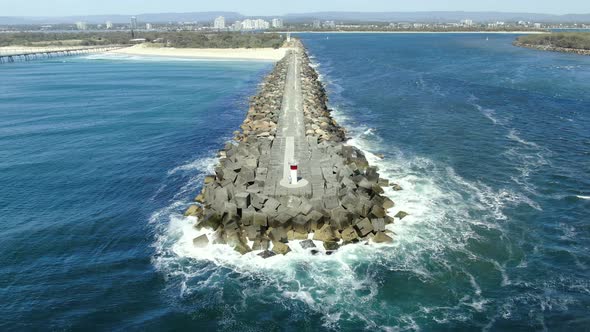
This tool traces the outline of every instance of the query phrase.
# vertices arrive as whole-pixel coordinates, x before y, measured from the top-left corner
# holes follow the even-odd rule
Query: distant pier
[[[99,46],[77,47],[47,48],[26,48],[4,49],[0,49],[0,64],[9,63],[28,61],[58,57],[69,56],[73,56],[86,54],[106,52],[126,47],[128,45],[111,45],[109,46]]]

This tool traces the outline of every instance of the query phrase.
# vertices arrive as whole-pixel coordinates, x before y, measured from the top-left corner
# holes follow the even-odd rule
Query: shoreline
[[[360,34],[364,33],[369,34],[547,34],[551,32],[545,31],[279,31],[278,33],[301,33],[324,34],[345,34],[349,33],[353,34]]]
[[[235,60],[238,61],[280,61],[286,54],[289,48],[281,48],[277,49],[267,48],[256,48],[252,49],[240,48],[224,49],[174,48],[152,47],[146,47],[142,45],[136,45],[130,47],[108,52],[112,54],[143,56],[171,57],[182,58],[205,59]]]

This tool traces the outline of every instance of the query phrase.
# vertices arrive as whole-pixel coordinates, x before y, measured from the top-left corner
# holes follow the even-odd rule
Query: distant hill
[[[207,22],[212,21],[219,16],[223,16],[228,20],[232,21],[244,17],[240,14],[235,12],[223,12],[201,12],[179,13],[154,13],[131,15],[99,15],[77,16],[51,17],[12,17],[0,16],[0,24],[8,25],[25,24],[49,24],[74,23],[79,21],[83,21],[92,24],[99,24],[108,21],[115,23],[129,23],[131,16],[136,16],[139,22],[161,23],[170,22]]]
[[[575,22],[590,23],[590,13],[586,14],[573,14],[561,15],[526,13],[490,12],[438,11],[431,12],[323,12],[290,14],[286,14],[285,19],[291,21],[316,19],[355,22],[404,22],[454,22],[465,19],[471,19],[477,22],[502,21],[527,21],[545,23],[558,22],[577,23]]]
[[[502,21],[527,21],[545,23],[561,22],[566,23],[590,23],[590,14],[573,14],[561,15],[526,13],[486,12],[438,11],[431,12],[321,12],[288,14],[281,17],[288,22],[297,22],[310,21],[315,19],[351,22],[446,22],[454,22],[464,19],[471,19],[477,22]],[[154,13],[131,15],[99,15],[52,17],[14,17],[0,16],[0,24],[6,25],[27,24],[48,24],[71,23],[82,21],[94,24],[110,21],[114,23],[128,23],[131,16],[136,16],[140,22],[160,23],[171,22],[211,22],[218,16],[224,16],[229,22],[246,18],[246,16],[236,12],[219,12],[164,13]],[[264,18],[264,16],[255,16]]]

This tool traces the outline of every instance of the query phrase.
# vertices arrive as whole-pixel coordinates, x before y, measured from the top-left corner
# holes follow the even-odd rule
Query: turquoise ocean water
[[[347,246],[334,255],[311,257],[296,253],[270,260],[242,257],[220,246],[198,251],[191,247],[193,221],[181,216],[215,162],[215,153],[244,119],[248,100],[273,64],[262,62],[233,62],[103,56],[65,58],[0,66],[0,305],[0,330],[247,330],[251,331],[306,330],[481,330],[500,331],[590,329],[590,76],[590,57],[540,52],[511,46],[512,35],[456,34],[308,34],[301,36],[325,82],[336,118],[348,128],[352,143],[363,149],[385,176],[405,189],[386,192],[397,204],[390,212],[405,210],[411,215],[391,228],[397,234],[394,246]]]

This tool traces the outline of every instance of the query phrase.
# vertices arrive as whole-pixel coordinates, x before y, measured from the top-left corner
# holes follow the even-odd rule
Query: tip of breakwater
[[[214,173],[205,178],[203,190],[184,214],[188,217],[197,217],[193,227],[200,232],[191,240],[194,247],[203,248],[213,244],[227,245],[242,255],[254,251],[263,258],[286,254],[294,250],[304,250],[313,254],[324,253],[331,254],[345,244],[369,242],[376,243],[392,243],[394,235],[386,226],[408,215],[402,210],[392,218],[386,212],[396,204],[384,195],[384,187],[391,186],[395,191],[402,188],[380,177],[377,167],[370,165],[362,150],[346,144],[346,132],[331,116],[326,92],[302,44],[296,39],[285,58],[278,62],[262,84],[260,90],[251,100],[246,118],[235,135],[233,142],[228,142],[218,153],[219,160]],[[304,186],[283,186],[287,177],[285,163],[295,158],[300,162],[302,178],[309,183]]]

